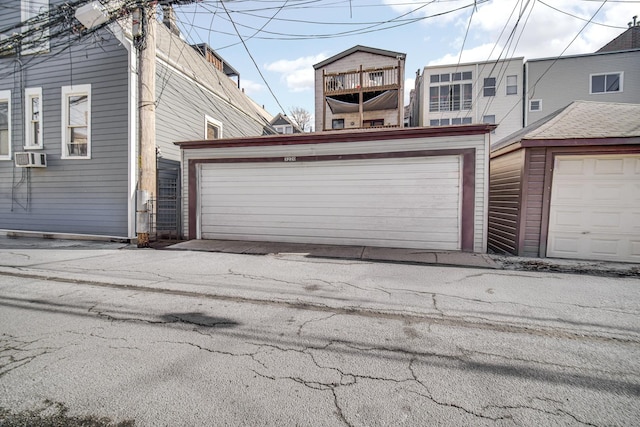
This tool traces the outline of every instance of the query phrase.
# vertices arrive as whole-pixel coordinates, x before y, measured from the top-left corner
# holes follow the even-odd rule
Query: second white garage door
[[[199,223],[200,237],[204,239],[221,239],[377,246],[445,250],[460,250],[461,186],[461,156],[452,155],[416,158],[304,162],[226,163],[202,164],[199,175]]]
[[[636,262],[640,262],[640,155],[604,155],[602,156],[558,156],[555,160],[550,208],[547,256],[553,257]]]

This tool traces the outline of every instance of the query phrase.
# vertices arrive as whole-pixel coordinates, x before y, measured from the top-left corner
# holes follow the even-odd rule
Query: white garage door
[[[557,156],[555,162],[550,209],[547,256],[551,257],[640,262],[640,155],[610,155],[608,156]]]
[[[222,239],[356,245],[453,250],[460,250],[461,180],[461,156],[435,156],[434,157],[336,161],[203,164],[200,170],[199,199],[199,222],[200,237],[204,239]]]

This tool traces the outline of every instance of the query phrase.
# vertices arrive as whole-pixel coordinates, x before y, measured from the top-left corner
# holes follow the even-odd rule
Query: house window
[[[369,75],[370,85],[368,86],[382,86],[383,84],[383,73],[384,72],[381,71],[377,72],[370,72]]]
[[[10,160],[11,156],[11,106],[10,91],[0,91],[0,159],[6,160]]]
[[[29,88],[25,90],[25,111],[26,115],[25,126],[25,149],[34,149],[43,148],[42,131],[42,88]]]
[[[509,75],[511,76],[507,76],[507,80],[506,93],[508,95],[517,95],[518,92],[517,77],[516,75]]]
[[[452,125],[471,124],[472,122],[471,118],[469,117],[465,117],[463,118],[453,118],[451,122],[452,124]]]
[[[364,120],[363,123],[363,127],[383,127],[384,125],[384,119],[376,119],[374,120]]]
[[[75,158],[87,159],[91,157],[91,85],[62,86],[62,158],[66,159]]]
[[[496,119],[495,115],[487,115],[483,116],[483,123],[488,124],[494,124],[496,123]],[[490,132],[493,134],[495,134],[495,129]]]
[[[539,100],[530,100],[529,103],[529,111],[533,112],[534,111],[541,111],[542,109],[542,101],[538,99]]]
[[[623,74],[622,72],[617,73],[601,74],[591,75],[591,94],[606,93],[611,93],[622,92]]]
[[[491,96],[495,96],[496,92],[496,78],[492,77],[488,77],[490,78],[484,78],[483,93],[484,96],[487,97]]]
[[[222,138],[222,123],[219,121],[209,116],[205,115],[205,140],[213,140]]]
[[[433,126],[439,126],[440,124],[440,123],[439,119],[432,119],[431,121],[430,119],[430,124],[428,125]]]
[[[21,22],[35,19],[37,21],[22,27],[22,32],[27,35],[23,40],[22,54],[31,54],[45,52],[49,51],[49,39],[48,18],[47,13],[49,9],[49,0],[21,0]]]
[[[344,129],[344,119],[332,119],[332,129]]]

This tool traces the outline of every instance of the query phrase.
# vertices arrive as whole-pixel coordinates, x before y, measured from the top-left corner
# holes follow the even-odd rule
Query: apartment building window
[[[25,149],[34,149],[43,148],[42,131],[42,88],[27,88],[25,91],[25,111],[26,115],[25,128]]]
[[[533,112],[536,111],[541,111],[542,109],[542,100],[538,100],[530,100],[529,103],[529,111]]]
[[[451,111],[470,110],[473,104],[472,95],[472,82],[465,83],[463,82],[472,80],[472,71],[467,72],[459,72],[440,74],[432,74],[430,77],[430,83],[446,83],[438,85],[431,85],[430,90],[429,111],[433,112],[444,111]],[[461,81],[461,83],[448,83],[452,81]]]
[[[6,160],[10,160],[11,156],[11,102],[10,91],[6,90],[7,91],[0,91],[0,159]]]
[[[464,117],[462,118],[454,118],[451,120],[451,124],[453,125],[470,124],[472,123],[472,121],[471,117]]]
[[[332,119],[332,129],[344,129],[344,119]]]
[[[39,16],[43,21],[35,23],[30,26],[22,26],[22,33],[30,32],[28,36],[23,40],[22,54],[31,54],[49,51],[49,30],[46,22],[48,18],[46,14],[49,9],[49,0],[21,0],[21,21],[24,22]]]
[[[613,93],[622,92],[623,75],[622,71],[617,73],[599,74],[594,74],[590,76],[591,80],[590,85],[591,88],[590,93],[592,94],[605,93]]]
[[[87,159],[91,157],[91,85],[62,86],[62,159],[79,158]]]
[[[506,93],[508,95],[517,95],[518,91],[517,79],[517,75],[509,75],[511,76],[507,76],[507,80]]]
[[[219,121],[209,116],[205,115],[205,140],[213,140],[222,138],[222,123]]]
[[[492,77],[488,77],[490,78],[484,78],[483,93],[484,96],[487,97],[491,96],[495,96],[496,92],[496,78]]]

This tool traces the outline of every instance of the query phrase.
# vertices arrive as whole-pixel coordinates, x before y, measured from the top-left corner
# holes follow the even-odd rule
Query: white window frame
[[[21,22],[27,21],[45,11],[49,11],[49,0],[20,0],[21,8]],[[49,29],[45,28],[37,37],[28,37],[24,40],[28,43],[32,40],[36,40],[41,39],[42,41],[32,47],[21,50],[21,54],[27,55],[28,54],[45,53],[50,51],[49,42]],[[23,32],[29,31],[29,25],[21,27]]]
[[[0,90],[0,102],[7,102],[8,109],[7,107],[8,133],[8,150],[6,155],[0,155],[0,160],[11,160],[12,156],[12,115],[11,106],[12,108],[11,99],[11,90]]]
[[[529,112],[537,112],[542,111],[542,100],[540,99],[532,99],[530,100],[529,101]],[[532,105],[534,102],[538,102],[539,107],[538,109],[534,109],[533,110]]]
[[[517,95],[518,93],[518,76],[516,75],[508,75],[506,78],[506,95],[508,96],[513,95]],[[515,84],[509,84],[509,80],[510,78],[514,80],[515,80]],[[511,93],[509,92],[510,88],[514,88],[515,86],[515,92]]]
[[[209,124],[211,124],[217,127],[219,131],[218,132],[218,136],[217,140],[223,138],[223,123],[218,120],[211,117],[212,116],[205,115],[204,126],[204,134],[203,139],[207,141],[207,129]]]
[[[498,83],[496,78],[491,76],[483,79],[483,96],[486,97],[491,97],[496,96],[497,90],[497,85]],[[493,81],[493,85],[487,85],[487,80],[489,80],[492,79]],[[487,94],[487,90],[492,91],[492,93],[488,95]]]
[[[623,92],[624,84],[624,71],[614,71],[612,72],[594,73],[589,75],[589,83],[590,95],[596,95],[617,94]],[[616,74],[619,76],[619,91],[606,91],[606,79],[605,82],[605,90],[602,92],[593,92],[593,77],[602,76],[613,75]]]
[[[91,104],[91,84],[85,84],[83,85],[63,86],[61,89],[61,120],[61,129],[62,159],[77,160],[82,160],[91,159],[91,126]],[[67,154],[67,145],[70,140],[70,135],[68,123],[68,112],[69,108],[68,101],[70,96],[77,96],[80,95],[87,95],[87,151],[86,155],[82,156],[71,155]]]
[[[43,149],[43,106],[42,87],[37,87],[35,88],[29,88],[25,89],[25,124],[24,149]],[[33,143],[34,138],[33,131],[33,122],[32,117],[33,113],[31,100],[36,97],[39,98],[39,112],[40,116],[38,122],[39,145]]]

